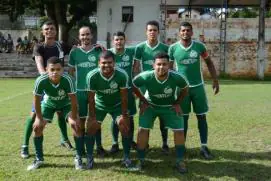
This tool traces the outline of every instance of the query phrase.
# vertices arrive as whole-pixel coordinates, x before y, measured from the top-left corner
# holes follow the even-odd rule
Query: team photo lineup
[[[75,156],[66,159],[73,163],[76,170],[90,170],[96,166],[94,150],[96,148],[97,157],[109,157],[121,151],[122,155],[121,166],[130,171],[144,171],[146,158],[151,154],[150,150],[152,146],[149,142],[149,138],[154,125],[159,123],[161,135],[160,149],[162,153],[169,154],[170,149],[174,150],[176,161],[174,165],[175,171],[183,175],[189,171],[193,172],[193,168],[186,164],[185,155],[187,151],[185,145],[189,123],[189,115],[195,114],[197,120],[200,151],[201,158],[205,160],[212,160],[214,156],[208,146],[208,127],[207,120],[208,104],[202,72],[201,64],[206,64],[212,80],[213,95],[217,95],[220,91],[218,79],[215,67],[204,44],[199,41],[193,40],[193,26],[188,22],[181,22],[178,33],[179,39],[176,43],[169,45],[159,42],[159,22],[152,20],[146,22],[145,30],[146,34],[146,40],[132,47],[125,46],[126,38],[124,31],[116,31],[112,37],[113,48],[107,49],[98,44],[93,44],[93,30],[87,26],[80,27],[78,33],[80,44],[76,46],[70,47],[56,40],[57,33],[56,26],[53,21],[47,21],[42,26],[42,33],[44,37],[44,42],[35,45],[33,52],[33,59],[36,64],[39,76],[33,84],[33,102],[31,114],[26,120],[20,154],[23,159],[30,158],[29,145],[33,143],[35,157],[33,163],[27,166],[27,171],[41,169],[47,160],[42,148],[47,146],[43,142],[46,137],[43,133],[47,123],[51,123],[55,114],[57,122],[61,136],[60,141],[62,146],[71,151],[75,150]],[[102,144],[102,132],[109,132],[112,136],[112,144],[110,150],[105,150]],[[103,129],[102,124],[108,114],[110,118],[110,130]],[[174,148],[169,148],[168,139],[170,129],[173,133]],[[68,72],[64,72],[64,62],[68,62]],[[135,158],[130,155],[131,150],[135,150],[136,154]],[[122,145],[122,151],[119,145],[119,135]],[[72,131],[72,136],[68,136],[70,127]],[[138,113],[138,120],[134,117]]]

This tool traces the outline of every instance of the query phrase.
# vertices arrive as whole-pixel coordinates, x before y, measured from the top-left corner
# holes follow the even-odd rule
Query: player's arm
[[[43,62],[43,57],[41,56],[36,56],[34,57],[36,64],[37,68],[40,75],[43,74],[47,73],[46,72]]]
[[[41,101],[42,97],[39,95],[34,95],[34,106],[36,115],[36,119],[37,117],[38,121],[42,121],[43,120],[41,110]]]
[[[134,86],[133,87],[133,91],[138,98],[139,98],[141,102],[147,105],[149,105],[149,104],[145,97],[144,97],[139,89],[140,88],[138,88]]]
[[[140,61],[135,59],[134,58],[133,69],[133,77],[134,77],[140,73],[141,72],[140,65]]]
[[[212,87],[214,91],[214,94],[217,94],[219,91],[219,84],[216,71],[215,67],[213,63],[213,62],[208,54],[206,55],[207,54],[203,54],[203,57],[202,57],[205,61],[208,68],[208,70],[213,80],[213,84]]]
[[[183,101],[184,97],[188,95],[188,91],[189,89],[187,85],[185,88],[181,89],[180,93],[177,98],[175,102],[175,104],[180,105],[181,102]]]
[[[69,95],[68,93],[71,103],[71,117],[74,121],[75,120],[78,118],[78,111],[77,102],[77,98],[75,94],[74,93],[70,93]]]
[[[71,51],[69,55],[69,59],[68,66],[69,66],[68,73],[72,76],[74,77],[75,75],[75,70],[76,72],[75,65],[74,52],[75,48],[72,50]]]

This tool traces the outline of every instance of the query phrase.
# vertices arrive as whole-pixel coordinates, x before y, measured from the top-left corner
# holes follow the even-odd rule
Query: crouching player
[[[88,161],[87,164],[87,168],[90,169],[93,167],[93,156],[94,136],[97,130],[101,129],[101,124],[108,112],[116,122],[122,135],[122,140],[124,155],[123,163],[127,168],[131,168],[131,161],[129,157],[130,152],[131,138],[131,133],[129,129],[129,124],[128,105],[128,77],[127,73],[123,70],[115,67],[115,63],[114,54],[110,51],[104,51],[100,56],[99,64],[99,68],[93,70],[88,73],[87,78],[88,97],[89,105],[89,113],[87,121],[87,131],[86,142],[91,143],[89,148],[86,144]]]
[[[153,128],[154,122],[157,117],[165,121],[166,127],[172,129],[174,133],[174,138],[176,153],[177,154],[176,167],[179,173],[186,173],[187,171],[183,158],[185,149],[184,142],[184,129],[182,113],[181,109],[179,105],[187,93],[188,89],[188,84],[186,79],[180,74],[174,71],[169,70],[170,65],[169,62],[169,56],[164,52],[156,54],[153,66],[154,70],[142,72],[133,79],[134,89],[135,93],[141,100],[139,120],[139,128],[137,140],[137,150],[138,158],[137,167],[141,170],[144,165],[145,154],[145,150],[148,143],[149,137],[149,129]],[[139,89],[143,87],[147,90],[148,94],[142,95]],[[177,91],[179,93],[176,98]]]
[[[33,125],[34,135],[34,145],[36,154],[36,158],[33,163],[33,164],[27,167],[27,170],[33,170],[38,168],[42,165],[44,160],[43,155],[43,131],[47,122],[50,122],[53,118],[55,112],[62,112],[62,113],[71,126],[76,146],[76,150],[77,154],[75,161],[75,169],[82,169],[82,164],[78,163],[77,158],[82,156],[82,151],[84,144],[84,140],[80,131],[80,124],[78,115],[77,110],[77,99],[75,93],[76,93],[74,85],[72,78],[68,75],[63,73],[63,67],[59,58],[55,57],[48,58],[46,73],[38,77],[35,83],[34,94],[34,105],[36,112],[36,117],[35,121]],[[41,99],[44,92],[45,94],[44,100],[41,103]]]

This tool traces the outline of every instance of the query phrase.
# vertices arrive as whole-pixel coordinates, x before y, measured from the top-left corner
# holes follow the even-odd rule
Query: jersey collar
[[[163,84],[167,81],[169,76],[169,72],[168,71],[167,78],[165,80],[161,81],[157,78],[155,72],[153,71],[155,78],[158,83]]]
[[[114,73],[108,78],[104,77],[101,72],[100,68],[99,67],[99,72],[101,77],[106,81],[110,81],[114,76],[115,75],[115,71],[116,71],[114,67]]]
[[[86,54],[94,50],[95,47],[93,46],[90,50],[86,51],[81,47],[79,47],[80,50]]]
[[[149,48],[153,50],[157,48],[160,44],[160,41],[158,40],[156,45],[153,47],[151,47],[148,43],[148,41],[145,41],[145,43]]]
[[[179,43],[180,47],[186,51],[188,51],[193,45],[194,41],[192,40],[190,45],[188,45],[190,46],[186,48],[181,44],[180,40]]]
[[[114,48],[112,48],[112,51],[115,55],[120,56],[124,55],[126,52],[126,48],[124,48],[124,50],[122,54],[118,54],[116,53],[116,49]]]

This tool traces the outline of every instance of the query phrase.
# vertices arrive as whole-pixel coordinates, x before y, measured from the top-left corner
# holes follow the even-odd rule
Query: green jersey
[[[76,71],[76,76],[75,74],[76,80],[76,89],[80,91],[85,91],[87,90],[86,83],[86,76],[88,72],[98,67],[98,64],[99,56],[102,51],[101,49],[95,48],[90,49],[92,50],[86,51],[81,48],[76,48],[72,50],[71,51],[69,55],[69,64],[67,64],[71,67],[74,67]]]
[[[42,106],[58,109],[62,108],[65,106],[70,104],[70,100],[68,96],[68,94],[75,94],[76,92],[73,80],[72,79],[69,75],[64,73],[61,77],[59,84],[56,85],[52,83],[49,79],[49,75],[48,74],[44,74],[40,76],[36,79],[35,85],[33,93],[36,95],[42,96],[45,93],[44,98],[42,102]]]
[[[123,70],[119,68],[116,67],[115,70],[114,74],[109,78],[104,77],[101,72],[100,68],[95,69],[87,74],[87,85],[88,91],[92,91],[95,92],[95,105],[97,109],[104,110],[111,110],[115,108],[121,104],[121,100],[120,89],[123,89],[128,88],[128,77],[127,73]]]
[[[150,46],[147,41],[141,43],[136,46],[135,55],[135,59],[141,62],[141,71],[152,70],[153,68],[154,58],[157,53],[162,52],[168,53],[168,45],[164,44],[160,42],[155,46],[153,47]]]
[[[125,48],[124,52],[121,54],[116,54],[116,52],[114,48],[113,48],[109,50],[115,54],[115,61],[117,66],[122,69],[127,73],[129,78],[128,82],[128,86],[131,87],[132,83],[133,72],[133,65],[135,50],[135,48],[129,47],[130,48]]]
[[[177,72],[175,71],[171,71],[171,69],[168,73],[168,78],[163,81],[158,80],[153,69],[150,71],[146,71],[141,73],[134,78],[133,81],[134,86],[138,88],[145,87],[146,90],[145,97],[149,103],[155,106],[165,107],[172,106],[176,100],[177,99],[177,95],[178,89],[182,89],[188,86],[188,84],[186,78]]]
[[[208,57],[208,52],[207,54],[206,47],[201,43],[193,40],[190,46],[186,48],[178,41],[170,46],[169,51],[169,55],[171,60],[173,60],[176,64],[177,71],[183,74],[188,80],[190,87],[195,87],[200,85],[203,84],[203,78],[201,68],[201,62],[200,58],[201,56],[204,58]]]

